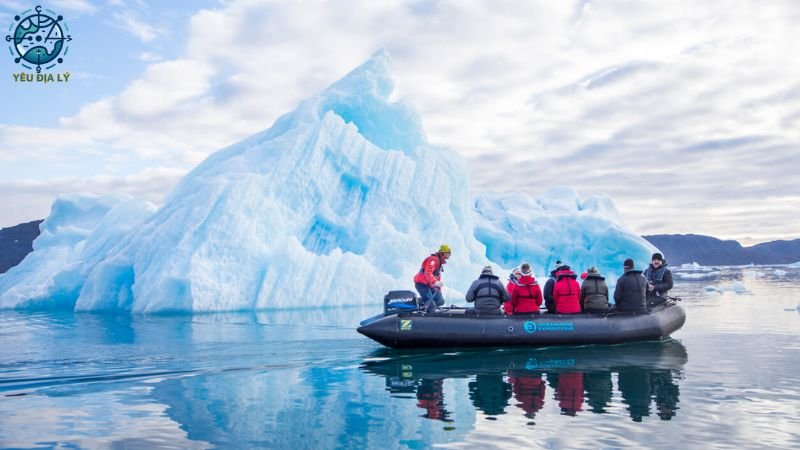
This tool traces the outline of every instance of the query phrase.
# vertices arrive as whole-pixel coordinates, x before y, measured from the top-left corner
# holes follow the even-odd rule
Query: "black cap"
[[[634,263],[633,259],[629,258],[625,260],[623,265],[625,269],[633,269],[634,267]]]
[[[659,260],[663,262],[664,260],[663,256],[662,254],[657,252],[652,255],[651,260]]]

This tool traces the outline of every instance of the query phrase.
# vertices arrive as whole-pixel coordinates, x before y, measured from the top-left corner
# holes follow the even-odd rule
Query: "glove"
[[[441,280],[437,281],[432,285],[434,286],[432,287],[441,288],[445,285],[444,284]]]

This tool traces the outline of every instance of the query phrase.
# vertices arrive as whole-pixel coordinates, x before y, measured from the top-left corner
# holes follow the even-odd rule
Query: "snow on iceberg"
[[[453,152],[429,145],[416,112],[406,103],[389,101],[393,86],[388,53],[379,50],[372,58],[320,93],[300,103],[295,110],[280,117],[271,128],[213,154],[181,180],[157,211],[142,205],[129,215],[115,213],[111,205],[85,218],[83,210],[64,215],[83,229],[75,239],[59,238],[60,245],[46,245],[47,235],[16,271],[0,276],[1,307],[36,307],[32,300],[51,301],[80,310],[122,310],[142,313],[172,311],[217,311],[378,304],[386,290],[413,288],[412,278],[422,259],[443,242],[455,249],[443,275],[454,301],[489,261],[508,269],[527,259],[538,266],[539,278],[557,257],[581,270],[595,264],[608,274],[616,272],[626,256],[645,264],[654,247],[625,228],[609,196],[595,195],[581,202],[574,190],[562,187],[538,198],[481,193],[471,202],[466,162]],[[47,289],[34,289],[40,280]]]
[[[49,217],[40,224],[40,235],[33,243],[33,251],[19,264],[0,276],[0,308],[22,307],[31,308],[72,308],[83,286],[88,271],[105,258],[109,251],[129,232],[155,211],[155,205],[121,194],[99,196],[83,193],[62,195],[54,201]]]

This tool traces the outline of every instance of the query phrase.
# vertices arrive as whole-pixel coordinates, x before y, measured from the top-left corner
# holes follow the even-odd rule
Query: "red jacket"
[[[512,390],[518,403],[515,405],[525,411],[526,417],[533,418],[535,414],[544,407],[546,385],[541,376],[534,376],[522,374],[517,375],[514,371],[509,371],[509,381],[512,386]]]
[[[511,280],[510,279],[506,287],[506,290],[510,297],[512,296],[514,291],[518,285],[515,281]],[[503,303],[503,310],[506,315],[513,315],[513,309],[510,301],[508,301]]]
[[[441,279],[441,271],[444,261],[439,252],[432,254],[423,261],[420,269],[414,277],[413,279],[414,283],[418,283],[425,284],[429,286],[433,286],[433,284]]]
[[[556,273],[556,281],[553,294],[556,307],[556,313],[565,314],[572,314],[581,313],[580,298],[580,285],[576,282],[577,275],[570,270],[563,270]]]
[[[542,293],[538,284],[532,276],[524,275],[518,281],[519,285],[517,285],[511,294],[511,301],[513,313],[539,313],[539,307],[542,303]]]
[[[583,373],[579,372],[572,372],[568,373],[560,373],[558,377],[558,383],[556,389],[556,394],[559,401],[559,406],[563,413],[574,416],[582,409],[584,398]]]

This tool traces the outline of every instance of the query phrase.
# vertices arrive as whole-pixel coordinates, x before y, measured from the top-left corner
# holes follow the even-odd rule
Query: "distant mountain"
[[[732,240],[722,240],[709,236],[691,234],[681,235],[677,234],[673,235],[649,235],[643,237],[663,252],[666,259],[672,265],[695,262],[702,265],[729,265],[762,264],[786,264],[800,261],[800,239],[773,241],[759,244],[749,247],[743,247],[739,242]]]
[[[43,220],[38,220],[20,224],[10,227],[0,229],[0,273],[4,273],[10,268],[22,261],[26,255],[32,251],[32,242],[39,234],[39,225]]]

